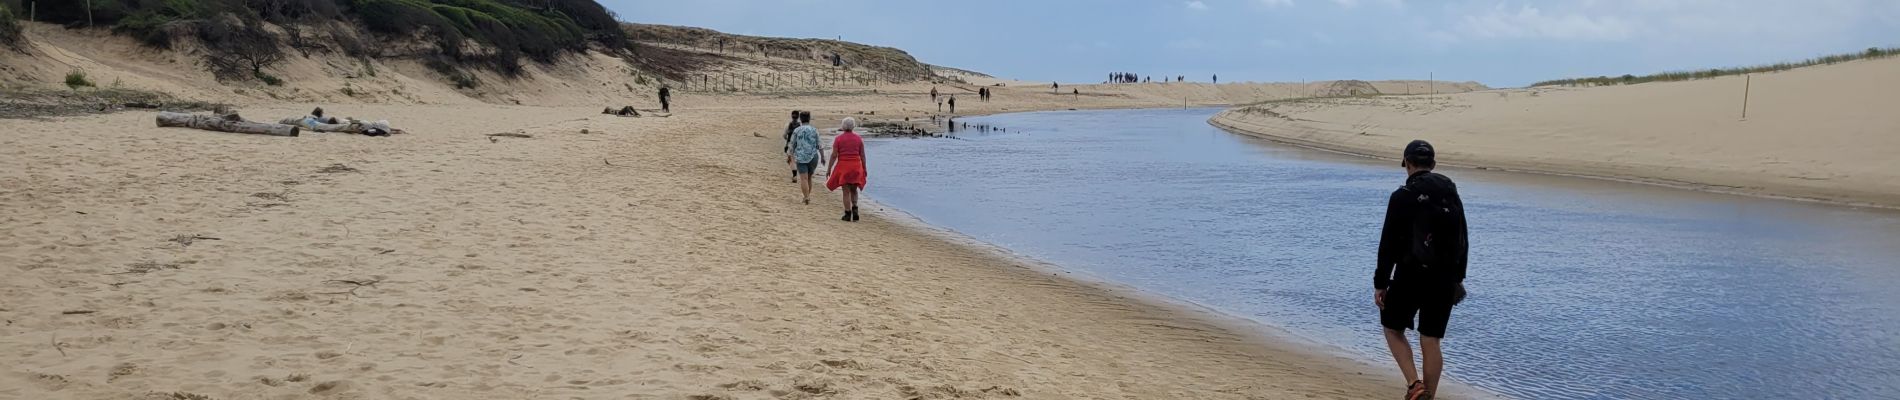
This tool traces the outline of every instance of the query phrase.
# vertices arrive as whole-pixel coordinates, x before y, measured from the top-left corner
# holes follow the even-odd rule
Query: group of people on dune
[[[812,177],[820,164],[825,165],[828,177],[825,185],[828,190],[835,191],[842,189],[843,221],[854,222],[860,220],[858,202],[859,193],[866,184],[868,175],[862,138],[855,131],[858,121],[849,117],[843,119],[838,134],[833,141],[828,159],[824,147],[820,145],[819,132],[811,124],[812,112],[794,110],[785,131],[785,149],[786,161],[792,170],[792,181],[800,185],[804,204],[811,204]]]

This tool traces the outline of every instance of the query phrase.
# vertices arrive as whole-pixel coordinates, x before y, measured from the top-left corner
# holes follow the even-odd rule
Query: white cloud
[[[1291,7],[1295,4],[1293,0],[1257,0],[1262,4],[1268,7]]]
[[[1525,5],[1512,12],[1500,4],[1481,14],[1463,16],[1457,27],[1457,32],[1468,38],[1507,39],[1545,39],[1599,41],[1617,41],[1632,38],[1639,30],[1636,22],[1616,16],[1590,16],[1578,14],[1548,15],[1536,7]]]
[[[1186,8],[1199,11],[1203,10],[1207,10],[1209,8],[1204,2],[1197,0],[1193,0],[1185,3]]]

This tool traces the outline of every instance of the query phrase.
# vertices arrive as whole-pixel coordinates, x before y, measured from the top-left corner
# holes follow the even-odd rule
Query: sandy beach
[[[1259,325],[1084,278],[916,223],[899,211],[874,207],[855,225],[836,221],[835,193],[801,206],[780,154],[783,117],[792,108],[813,110],[825,129],[847,116],[877,121],[925,121],[936,114],[927,83],[769,93],[680,92],[672,114],[657,113],[650,94],[615,94],[636,83],[596,56],[465,94],[426,78],[422,67],[394,61],[374,77],[346,75],[334,60],[296,59],[286,67],[289,86],[219,89],[207,75],[169,70],[176,56],[139,50],[125,39],[33,26],[40,57],[6,56],[12,82],[43,82],[83,65],[98,82],[235,104],[245,117],[261,120],[300,115],[320,104],[332,115],[389,120],[410,133],[388,138],[321,133],[285,138],[154,127],[150,111],[0,120],[0,264],[10,277],[0,284],[0,352],[12,360],[0,376],[0,398],[44,399],[307,398],[408,399],[622,398],[686,399],[839,398],[1387,398],[1403,388],[1387,367]],[[1024,87],[995,87],[997,102],[976,102],[975,84],[933,85],[946,94],[960,94],[959,115],[1065,109],[1203,106],[1288,98],[1312,92],[1317,84],[1072,85],[1083,94]],[[602,105],[648,108],[646,119],[600,115]],[[1374,82],[1365,84],[1406,91],[1425,82]],[[1455,386],[1444,397],[1486,396]],[[570,83],[600,79],[601,88]]]
[[[1421,96],[1321,99],[1272,103],[1240,108],[1219,115],[1211,122],[1230,130],[1294,144],[1394,160],[1403,144],[1415,138],[1434,141],[1445,164],[1586,176],[1724,192],[1883,207],[1900,207],[1900,161],[1889,155],[1900,146],[1900,137],[1888,133],[1900,124],[1899,99],[1868,88],[1900,86],[1900,59],[1889,58],[1796,69],[1784,72],[1693,81],[1585,88],[1546,87],[1484,91],[1433,97]],[[1747,118],[1742,117],[1745,89],[1748,93]]]

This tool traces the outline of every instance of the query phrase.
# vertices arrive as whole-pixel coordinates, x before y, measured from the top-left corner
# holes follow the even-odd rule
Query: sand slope
[[[1441,162],[1613,178],[1742,193],[1900,207],[1900,159],[1891,155],[1900,150],[1900,112],[1900,100],[1886,89],[1900,87],[1900,59],[1860,61],[1767,74],[1696,81],[1587,88],[1542,88],[1489,91],[1445,96],[1330,99],[1266,104],[1232,110],[1215,117],[1213,123],[1238,131],[1311,146],[1390,158],[1411,138],[1431,139],[1439,148]],[[1745,84],[1750,86],[1748,117],[1741,116]]]

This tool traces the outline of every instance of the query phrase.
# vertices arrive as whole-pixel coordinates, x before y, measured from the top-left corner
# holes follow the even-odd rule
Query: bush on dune
[[[23,38],[22,29],[18,22],[9,9],[6,4],[0,4],[0,46],[5,46],[11,48],[19,48],[20,43]]]
[[[595,44],[614,51],[631,48],[616,16],[594,0],[91,0],[90,4],[79,1],[39,1],[39,19],[76,28],[91,26],[109,29],[153,47],[169,49],[177,38],[193,36],[205,41],[206,48],[248,47],[254,43],[238,42],[256,32],[275,32],[264,25],[280,28],[283,34],[271,34],[270,43],[281,46],[279,39],[302,52],[338,49],[351,56],[367,57],[372,49],[358,38],[357,30],[335,31],[338,22],[355,23],[368,32],[399,39],[414,36],[426,38],[449,60],[513,75],[520,72],[520,57],[551,64],[563,53],[582,51]],[[258,75],[272,57],[255,51],[256,56],[244,61],[253,76]],[[0,24],[0,41],[7,38],[6,26]],[[240,35],[224,35],[230,28],[242,31]],[[0,0],[0,5],[15,4],[22,0]],[[242,25],[221,21],[235,17]],[[480,50],[467,48],[468,43],[479,44]]]
[[[1786,62],[1766,65],[1687,71],[1666,72],[1641,76],[1627,75],[1613,78],[1605,76],[1551,80],[1534,83],[1531,87],[1546,86],[1601,86],[1619,84],[1631,84],[1708,79],[1726,76],[1784,71],[1804,67],[1833,64],[1865,59],[1876,59],[1900,55],[1900,48],[1886,48],[1872,47],[1863,52],[1831,55],[1814,58],[1798,62]]]

